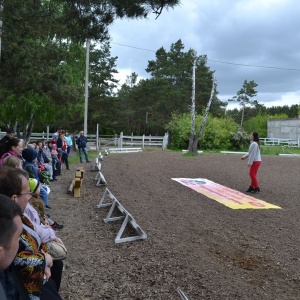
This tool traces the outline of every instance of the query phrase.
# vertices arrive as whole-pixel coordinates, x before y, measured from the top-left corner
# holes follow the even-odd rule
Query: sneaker
[[[45,208],[48,209],[52,209],[52,207],[48,205],[45,205]]]
[[[244,191],[247,192],[253,192],[254,190],[255,189],[251,186],[249,186],[248,190]]]
[[[66,168],[66,170],[70,170],[70,168]]]
[[[256,188],[252,190],[251,193],[255,194],[260,192],[260,188]]]
[[[90,161],[88,160],[85,162],[90,163]]]
[[[258,187],[259,188],[254,188],[252,191],[252,193],[255,193],[260,192],[260,188]]]
[[[51,226],[54,230],[58,230],[63,228],[63,225],[61,225],[56,222],[54,222]]]

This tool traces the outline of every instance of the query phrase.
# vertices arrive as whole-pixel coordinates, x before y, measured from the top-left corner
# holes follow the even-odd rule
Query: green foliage
[[[283,106],[273,106],[266,109],[266,113],[270,114],[271,115],[279,115],[283,114],[287,115],[287,118],[298,118],[298,117],[300,114],[300,105],[295,105],[287,106],[289,105],[285,105]]]
[[[172,113],[172,118],[170,122],[166,125],[166,130],[170,131],[171,138],[171,142],[170,146],[171,148],[182,149],[187,149],[189,141],[190,129],[190,114],[186,113],[181,115],[173,114]],[[196,119],[196,124],[198,121],[198,119]]]
[[[87,37],[101,42],[101,49],[90,48],[90,62],[89,117],[88,127],[95,129],[95,123],[105,114],[101,105],[106,105],[111,99],[116,82],[112,75],[116,73],[115,64],[116,58],[110,58],[108,38],[108,27],[117,17],[140,18],[145,17],[152,12],[159,16],[163,9],[172,8],[179,4],[178,0],[133,1],[129,0],[118,1],[92,0],[75,1],[67,0],[30,0],[25,1],[11,0],[2,2],[0,13],[0,18],[3,22],[1,30],[0,96],[0,101],[4,109],[1,110],[1,126],[10,127],[17,126],[30,131],[32,126],[49,125],[55,127],[59,124],[70,129],[82,126],[84,114],[85,49],[84,44]],[[110,126],[108,119],[113,119],[115,123],[116,110],[112,108],[110,116],[106,116],[105,125]],[[23,104],[29,110],[21,110]],[[32,104],[30,99],[34,99],[34,104],[31,111]],[[41,106],[39,101],[43,102]]]
[[[237,125],[232,119],[228,118],[221,119],[219,118],[209,118],[205,128],[202,136],[200,140],[201,149],[207,149],[211,150],[218,149],[231,149],[231,131],[235,131],[237,129]]]
[[[266,114],[267,115],[258,115],[251,118],[244,122],[244,130],[249,133],[253,132],[254,131],[258,132],[260,137],[263,138],[263,137],[267,137],[267,123],[268,119],[273,118],[281,118],[286,119],[288,116],[285,114],[270,115]]]
[[[271,155],[288,154],[293,154],[300,155],[300,148],[284,146],[261,146],[261,154],[264,155]]]
[[[250,140],[249,135],[243,128],[239,127],[238,127],[237,131],[234,131],[230,132],[231,136],[231,146],[227,149],[234,150],[243,150],[248,148]]]
[[[120,101],[120,117],[125,131],[135,132],[137,134],[164,134],[164,127],[172,118],[172,114],[182,114],[190,112],[192,89],[192,78],[193,54],[193,50],[184,51],[184,46],[183,41],[179,40],[172,44],[169,51],[165,50],[163,47],[157,50],[155,60],[149,61],[146,71],[153,77],[137,82],[137,75],[134,73],[132,78],[128,78],[127,82],[122,86],[118,93],[118,97]],[[204,55],[196,57],[196,89],[195,110],[199,115],[204,110],[210,97],[213,77],[213,73],[207,65],[207,57]],[[215,116],[219,116],[224,114],[224,108],[219,109],[223,104],[215,95],[211,109],[211,114]],[[147,115],[147,124],[145,121]],[[214,94],[217,95],[217,90]]]
[[[235,131],[237,129],[237,125],[232,119],[228,118],[221,119],[219,118],[209,117],[205,128],[202,136],[199,142],[201,146],[201,150],[226,149],[231,148],[231,131]],[[172,119],[165,128],[171,132],[171,148],[183,149],[187,149],[189,141],[190,131],[190,114],[186,114],[179,115],[172,115]],[[202,116],[196,115],[196,131],[199,129],[202,121]]]
[[[244,111],[244,125],[246,126],[245,122],[255,116],[260,115],[262,116],[267,115],[271,118],[276,115],[281,115],[285,116],[282,118],[298,118],[298,109],[300,109],[300,105],[282,106],[270,107],[266,107],[263,105],[258,103],[253,107],[246,107]],[[227,115],[231,117],[238,123],[240,122],[242,114],[242,109],[238,109],[234,108],[236,109],[226,111]]]
[[[243,86],[237,93],[237,95],[227,101],[234,101],[239,102],[240,106],[242,107],[241,112],[241,118],[240,125],[242,128],[244,122],[246,106],[257,106],[260,104],[255,100],[250,100],[257,95],[257,91],[255,89],[258,85],[253,81],[255,80],[249,81],[249,83],[246,79],[243,84]]]
[[[233,101],[240,102],[238,103],[242,106],[248,105],[247,104],[251,105],[255,105],[255,100],[251,100],[251,98],[255,97],[257,95],[257,91],[254,89],[259,85],[253,81],[255,80],[253,80],[249,81],[245,80],[242,87],[237,93],[237,95],[227,101]]]

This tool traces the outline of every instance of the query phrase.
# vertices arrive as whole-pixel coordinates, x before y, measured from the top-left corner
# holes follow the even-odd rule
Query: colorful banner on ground
[[[260,200],[251,196],[229,188],[225,186],[221,185],[209,180],[201,178],[191,179],[193,178],[172,178],[172,180],[176,181],[204,195],[219,202],[228,207],[232,209],[281,209],[281,207],[267,203],[267,202]]]

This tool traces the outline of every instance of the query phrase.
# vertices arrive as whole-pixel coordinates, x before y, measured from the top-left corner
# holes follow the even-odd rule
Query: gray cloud
[[[208,58],[208,64],[212,70],[215,70],[218,83],[219,96],[223,101],[235,95],[242,86],[244,80],[254,80],[258,85],[258,101],[265,104],[278,102],[278,105],[293,104],[299,104],[300,98],[300,49],[299,45],[300,35],[300,15],[299,11],[300,3],[294,0],[182,0],[181,6],[177,7],[173,10],[166,11],[156,20],[152,16],[147,20],[117,20],[111,28],[112,44],[111,55],[119,57],[117,65],[119,71],[130,70],[142,77],[148,76],[145,70],[149,60],[155,59],[155,51],[162,46],[169,51],[171,44],[181,39],[187,50],[191,48],[195,49],[199,55],[206,54]],[[154,51],[146,51],[114,44],[116,43],[122,44]],[[277,68],[298,69],[298,71],[275,69]],[[268,66],[274,68],[262,68],[254,66]],[[252,67],[242,66],[238,64],[251,65]],[[228,64],[215,62],[214,61],[228,62]]]

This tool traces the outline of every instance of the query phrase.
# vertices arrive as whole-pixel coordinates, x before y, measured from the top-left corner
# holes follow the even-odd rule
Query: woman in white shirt
[[[249,173],[251,180],[251,182],[250,186],[246,192],[250,192],[255,193],[260,192],[260,189],[257,177],[258,168],[260,167],[261,163],[260,145],[258,133],[257,132],[253,132],[250,137],[251,141],[251,142],[248,153],[241,157],[242,160],[248,158],[248,167],[250,167]]]

